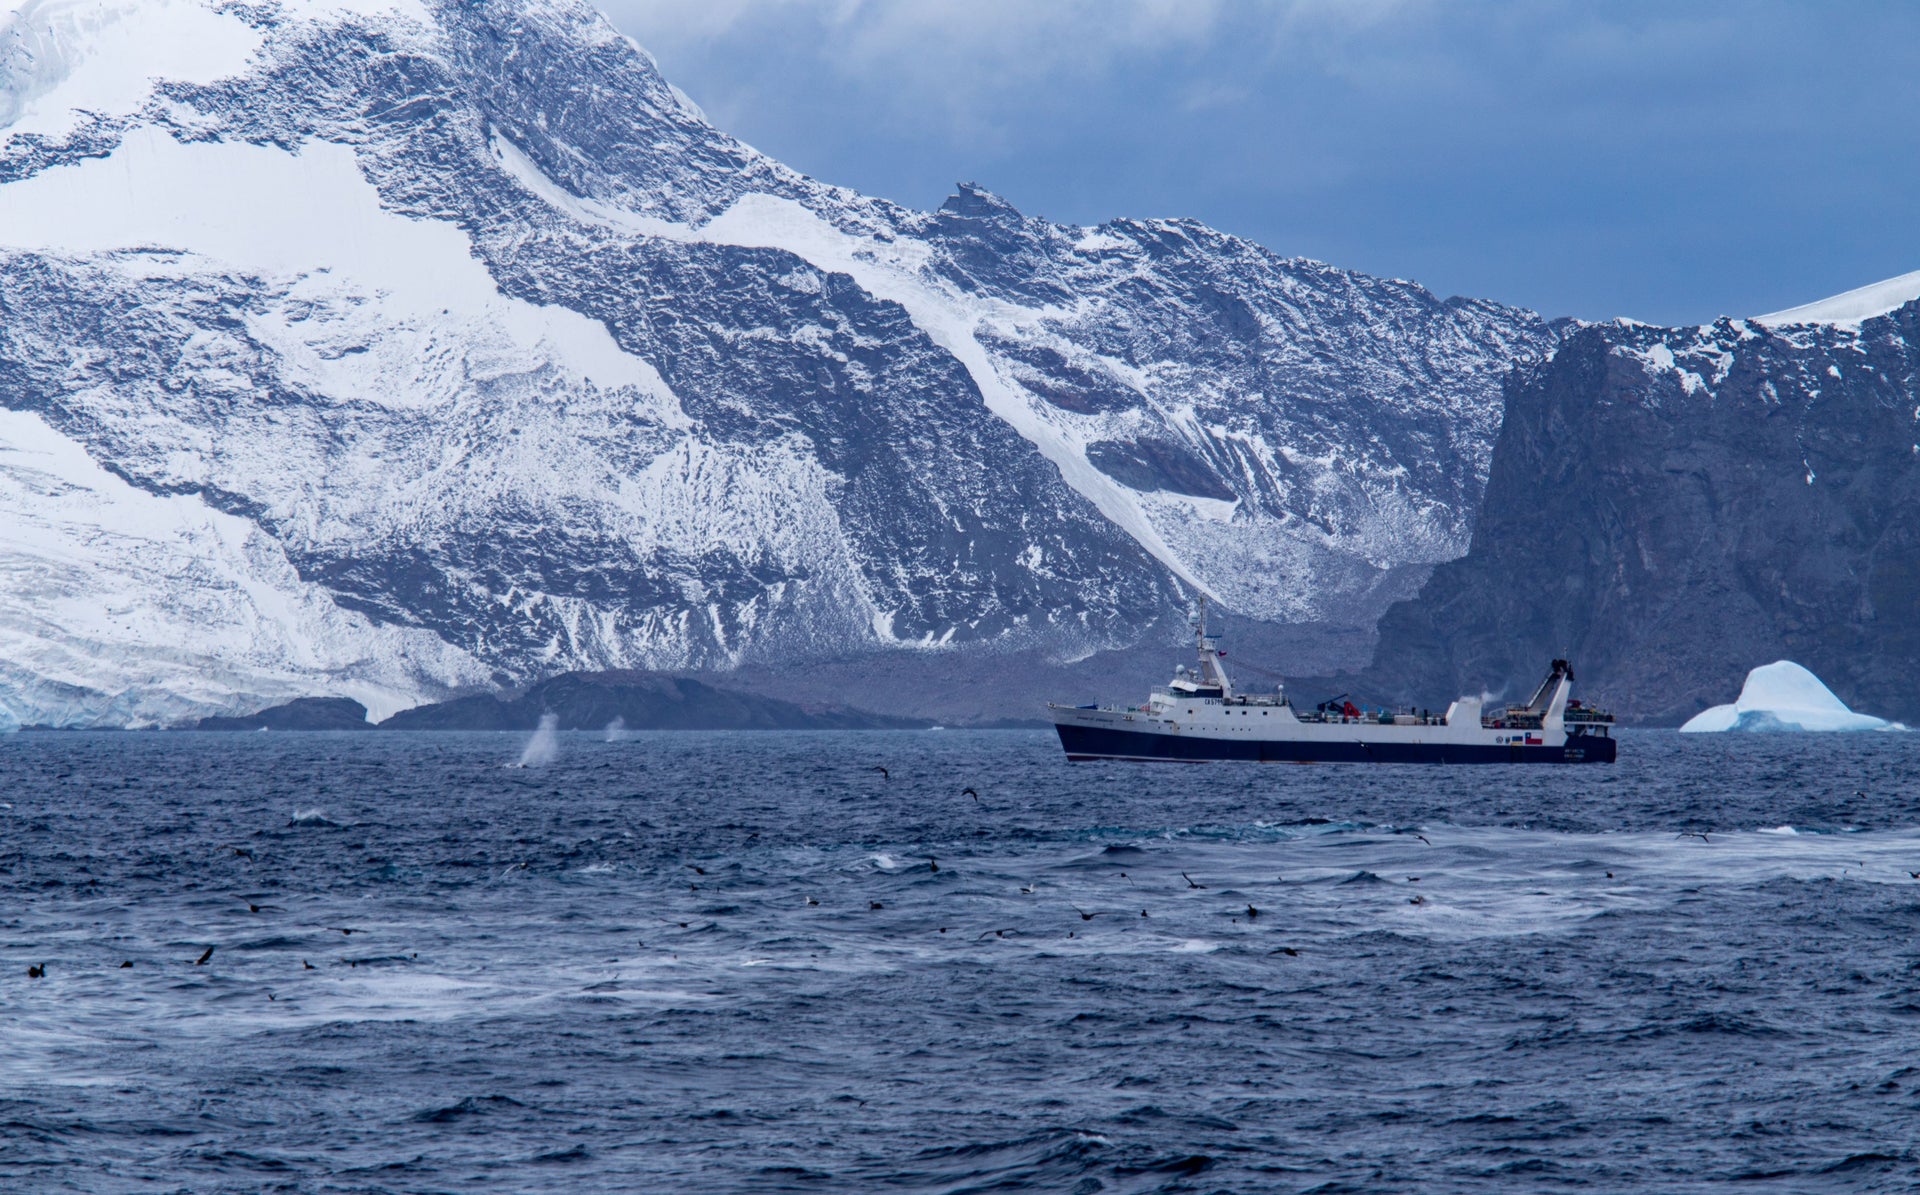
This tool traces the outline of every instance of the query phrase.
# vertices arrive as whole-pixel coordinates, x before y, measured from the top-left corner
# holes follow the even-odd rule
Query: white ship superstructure
[[[1613,762],[1616,754],[1612,715],[1586,707],[1571,696],[1574,672],[1568,660],[1553,660],[1547,677],[1526,704],[1488,709],[1479,697],[1459,697],[1444,710],[1365,708],[1342,696],[1302,710],[1280,686],[1267,693],[1239,692],[1232,683],[1217,639],[1207,632],[1204,611],[1195,623],[1198,667],[1181,667],[1140,706],[1048,706],[1069,760],[1114,759],[1190,761],[1499,763],[1506,762]]]

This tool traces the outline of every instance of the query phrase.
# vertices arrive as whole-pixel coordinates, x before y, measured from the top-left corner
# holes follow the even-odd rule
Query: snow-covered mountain
[[[884,650],[1025,653],[1064,660],[1130,644],[1197,592],[1252,620],[1361,627],[1466,547],[1501,416],[1500,377],[1550,351],[1556,335],[1537,315],[1277,255],[1187,220],[1121,220],[1090,229],[1031,219],[976,186],[926,214],[815,182],[715,130],[632,42],[573,0],[0,0],[0,525],[25,529],[0,541],[0,721],[141,724],[251,709],[289,696],[342,693],[381,714],[432,695],[581,668],[723,668]]]

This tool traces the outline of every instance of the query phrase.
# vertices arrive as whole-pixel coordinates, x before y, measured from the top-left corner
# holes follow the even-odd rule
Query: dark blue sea
[[[1068,765],[1047,733],[924,732],[559,735],[548,759],[519,767],[527,736],[486,734],[14,734],[0,747],[0,1190],[109,1192],[826,1191],[1000,1192],[1911,1191],[1920,1172],[1920,735],[1709,736],[1627,733],[1618,766],[1445,768]]]

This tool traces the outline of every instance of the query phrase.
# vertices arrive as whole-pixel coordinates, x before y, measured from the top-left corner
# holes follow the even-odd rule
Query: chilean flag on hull
[[[1529,733],[1524,736],[1524,741],[1525,745],[1545,745],[1541,737]]]

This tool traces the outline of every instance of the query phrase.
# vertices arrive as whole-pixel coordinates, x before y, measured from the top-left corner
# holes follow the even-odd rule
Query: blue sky
[[[1686,323],[1773,311],[1920,267],[1920,5],[1863,3],[1479,3],[1432,0],[603,0],[603,6],[722,127],[810,175],[921,208],[937,206],[958,180],[978,181],[1032,214],[1079,224],[1120,216],[1190,216],[1288,253],[1563,315]]]

